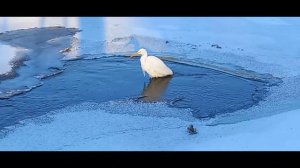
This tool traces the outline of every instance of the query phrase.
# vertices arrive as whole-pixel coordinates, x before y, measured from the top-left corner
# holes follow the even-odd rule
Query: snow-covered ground
[[[24,126],[13,128],[13,132],[8,134],[5,138],[0,141],[1,150],[102,150],[204,150],[300,150],[300,146],[298,138],[300,136],[299,125],[300,110],[294,110],[264,118],[241,122],[235,124],[212,126],[207,126],[200,122],[183,118],[163,117],[136,116],[125,114],[113,114],[106,111],[105,107],[95,108],[93,104],[84,104],[73,107],[66,108],[55,112],[55,114],[45,116],[35,120],[27,121],[23,122]],[[154,104],[144,105],[128,102],[126,110],[132,114],[141,110],[148,111],[154,111],[158,109],[166,113],[177,113],[184,112],[177,109],[170,108],[163,104]],[[186,128],[189,124],[193,124],[196,128],[199,134],[191,135],[187,133]],[[123,109],[125,104],[118,102],[111,102],[111,107]]]
[[[3,74],[8,72],[11,71],[11,67],[12,68],[9,62],[11,61],[9,60],[12,60],[15,55],[14,56],[15,51],[13,47],[8,46],[4,45],[0,45],[0,52],[2,56],[0,58],[0,74]]]
[[[149,18],[145,17],[137,18],[107,18],[89,18],[85,20],[78,18],[29,18],[25,19],[1,18],[0,23],[2,23],[1,31],[23,28],[49,26],[55,26],[80,27],[83,31],[76,36],[81,40],[75,44],[75,54],[97,53],[128,52],[135,50],[136,46],[145,47],[152,52],[161,52],[175,55],[179,58],[190,59],[194,61],[210,61],[217,64],[232,67],[238,66],[261,73],[268,73],[283,80],[283,84],[271,88],[270,95],[256,106],[230,114],[222,115],[208,121],[189,120],[190,117],[181,118],[146,116],[138,116],[132,115],[137,110],[158,111],[168,113],[173,112],[180,113],[182,109],[171,108],[163,104],[150,104],[146,107],[140,104],[129,102],[125,102],[129,114],[119,114],[108,112],[112,109],[124,109],[124,102],[113,102],[110,108],[100,105],[83,104],[59,110],[37,119],[25,121],[20,125],[9,128],[10,132],[0,141],[0,150],[300,150],[299,136],[300,126],[297,121],[300,120],[300,50],[298,46],[300,39],[299,32],[300,18],[296,17],[290,18],[269,18],[241,17],[199,18],[195,17],[189,18]],[[194,124],[198,131],[197,135],[188,135],[185,128],[190,124]],[[222,49],[212,47],[213,43],[219,45]],[[95,26],[81,27],[90,23]]]

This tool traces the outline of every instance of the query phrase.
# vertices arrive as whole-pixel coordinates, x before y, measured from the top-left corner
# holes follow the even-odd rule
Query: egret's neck
[[[144,62],[148,56],[147,53],[143,53],[140,59],[142,63],[143,62]]]

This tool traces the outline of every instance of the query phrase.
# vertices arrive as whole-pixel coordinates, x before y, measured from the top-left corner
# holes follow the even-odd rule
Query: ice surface
[[[82,145],[87,145],[87,148],[82,150],[88,150],[92,148],[95,150],[108,150],[113,149],[117,150],[129,148],[136,143],[135,136],[131,137],[131,142],[122,141],[122,138],[114,143],[116,145],[106,146],[111,136],[116,136],[133,133],[132,131],[141,133],[156,130],[184,128],[187,121],[175,117],[168,117],[168,114],[173,116],[173,113],[186,113],[186,110],[180,110],[175,108],[171,108],[162,103],[155,103],[149,104],[135,103],[130,101],[124,102],[117,102],[109,102],[102,104],[90,103],[86,103],[79,105],[65,108],[61,110],[55,111],[45,116],[30,120],[23,121],[20,125],[25,125],[20,127],[16,126],[7,129],[14,132],[7,134],[5,138],[0,141],[0,150],[64,150],[70,148],[77,148]],[[99,140],[103,138],[108,140],[95,144],[88,144],[90,142]],[[120,111],[125,109],[130,114],[126,114],[115,111],[116,109]],[[145,113],[146,116],[129,115],[135,113]],[[150,143],[145,138],[143,143]],[[143,144],[138,144],[142,146],[136,148],[142,148]],[[164,136],[159,138],[164,140]],[[156,114],[160,113],[159,118]],[[151,146],[147,145],[146,148]]]
[[[62,49],[69,47],[72,37],[79,29],[69,29],[61,27],[49,27],[47,28],[40,28],[24,29],[5,32],[0,34],[0,41],[4,42],[10,46],[3,49],[7,52],[1,52],[6,60],[2,64],[7,65],[3,67],[11,66],[9,70],[10,70],[8,75],[2,75],[0,79],[5,80],[1,82],[0,89],[0,98],[8,98],[12,96],[27,92],[43,84],[40,79],[55,75],[61,72],[63,65],[60,59],[64,56],[58,52]],[[17,52],[13,52],[11,45],[18,48]],[[27,53],[20,53],[24,50]],[[3,55],[6,53],[9,55]]]
[[[103,109],[103,104],[87,103],[62,109],[51,113],[45,116],[34,119],[23,121],[20,125],[8,128],[7,132],[3,134],[4,138],[0,140],[0,150],[25,150],[29,151],[36,150],[120,150],[220,150],[299,150],[300,146],[298,142],[299,136],[299,126],[298,121],[300,117],[299,109],[281,114],[259,119],[247,121],[229,125],[207,126],[202,122],[196,120],[192,121],[183,120],[177,117],[135,116],[127,114],[112,113],[108,110],[121,109],[125,102],[108,102],[114,104],[109,108]],[[163,113],[181,113],[182,109],[171,108],[161,104],[149,104],[145,106],[141,104],[127,101],[128,105],[127,111],[132,114],[139,112],[143,109],[155,112],[159,111]],[[186,129],[189,124],[193,124],[199,133],[194,135],[189,135]]]

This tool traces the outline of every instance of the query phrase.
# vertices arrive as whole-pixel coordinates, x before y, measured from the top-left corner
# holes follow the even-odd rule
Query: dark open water
[[[44,85],[24,94],[5,99],[0,100],[0,127],[2,128],[16,123],[24,119],[36,117],[44,114],[50,111],[72,105],[75,105],[84,102],[102,102],[119,99],[132,99],[136,101],[148,102],[165,101],[171,106],[179,108],[189,108],[193,109],[193,116],[200,119],[214,116],[221,113],[229,113],[242,108],[247,108],[259,102],[265,96],[267,91],[264,83],[241,78],[230,75],[217,71],[204,68],[170,62],[166,62],[175,73],[173,77],[151,79],[144,77],[140,68],[139,59],[130,59],[126,57],[117,56],[99,58],[98,59],[69,61],[65,61],[65,71],[58,75],[43,80]]]

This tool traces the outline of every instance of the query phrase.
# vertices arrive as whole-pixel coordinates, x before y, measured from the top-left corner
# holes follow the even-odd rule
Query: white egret
[[[173,73],[171,69],[161,60],[158,58],[154,56],[148,56],[147,52],[146,50],[142,48],[137,52],[131,55],[130,58],[132,58],[135,56],[141,55],[140,61],[142,70],[145,77],[145,72],[147,72],[150,77],[151,78],[155,78],[168,76],[173,75]]]

